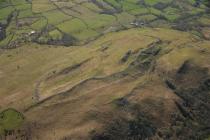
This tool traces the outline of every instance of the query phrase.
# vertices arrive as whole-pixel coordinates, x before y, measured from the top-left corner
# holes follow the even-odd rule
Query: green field
[[[195,1],[191,0],[188,0],[184,2],[168,0],[143,0],[140,2],[137,0],[123,0],[118,2],[117,0],[104,0],[100,1],[98,0],[92,1],[84,0],[80,1],[68,0],[64,1],[56,0],[32,0],[32,2],[23,0],[18,1],[16,0],[4,0],[1,2],[2,8],[0,6],[0,23],[4,23],[7,27],[4,38],[0,42],[0,47],[10,47],[8,48],[17,47],[22,42],[37,42],[42,44],[67,45],[71,44],[80,45],[95,39],[105,33],[121,30],[127,28],[147,26],[146,27],[152,26],[157,27],[163,26],[164,27],[175,25],[184,19],[185,21],[191,20],[192,17],[198,19],[193,23],[198,26],[202,24],[197,22],[204,14],[206,8],[204,4],[202,4],[198,7],[194,7]],[[57,37],[52,36],[52,32],[56,30]],[[191,15],[186,19],[187,15]],[[34,35],[30,33],[34,31]]]
[[[0,114],[0,135],[4,134],[6,130],[7,131],[10,131],[16,129],[17,129],[23,124],[24,118],[22,114],[13,109],[9,109],[2,111]]]

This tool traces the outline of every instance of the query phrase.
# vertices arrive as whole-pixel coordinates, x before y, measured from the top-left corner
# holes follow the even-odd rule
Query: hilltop
[[[36,140],[49,140],[53,139],[60,140],[143,140],[147,139],[182,140],[190,139],[195,140],[208,140],[210,136],[210,58],[210,14],[207,2],[190,0],[60,0],[0,0],[0,112],[0,134],[9,136],[9,138]]]

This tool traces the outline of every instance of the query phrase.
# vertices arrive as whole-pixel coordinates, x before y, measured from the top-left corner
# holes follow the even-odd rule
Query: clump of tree
[[[200,7],[201,4],[203,4],[207,6],[208,7],[210,7],[210,0],[196,0],[194,4],[195,7]]]
[[[204,4],[208,6],[209,8],[210,6],[210,0],[204,0]]]

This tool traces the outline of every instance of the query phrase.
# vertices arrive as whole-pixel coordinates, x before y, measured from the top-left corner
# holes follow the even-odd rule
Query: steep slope
[[[208,1],[185,0],[34,0],[30,1],[20,0],[0,0],[0,112],[0,135],[0,139],[51,140],[141,140],[149,139],[180,140],[205,140],[210,138],[210,47],[210,23]]]

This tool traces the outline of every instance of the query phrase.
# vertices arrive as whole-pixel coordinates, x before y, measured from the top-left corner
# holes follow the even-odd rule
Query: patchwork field
[[[185,0],[0,0],[0,124],[0,140],[121,140],[208,140],[210,136],[210,33],[210,15],[207,1]]]
[[[195,6],[196,2],[195,0],[176,1],[168,0],[123,0],[119,1],[113,0],[76,0],[78,1],[70,0],[34,0],[30,1],[22,0],[2,0],[0,4],[0,26],[2,31],[0,39],[0,47],[5,48],[11,48],[18,47],[21,42],[36,42],[41,44],[62,45],[75,45],[84,44],[93,40],[107,33],[131,28],[134,27],[157,27],[178,28],[184,30],[190,29],[195,32],[200,32],[200,29],[195,27],[205,25],[199,21],[203,18],[206,18],[206,6],[200,2],[199,6]],[[209,26],[209,21],[208,24],[204,26]]]

